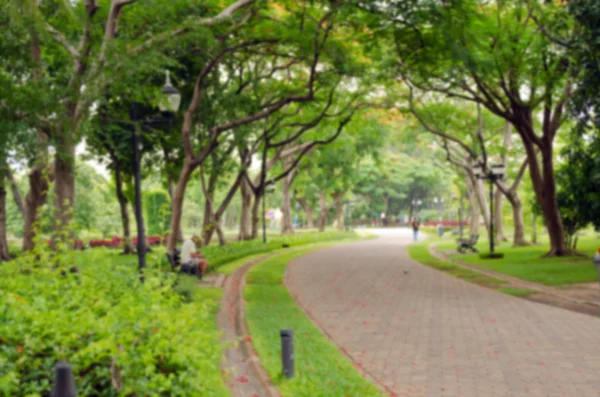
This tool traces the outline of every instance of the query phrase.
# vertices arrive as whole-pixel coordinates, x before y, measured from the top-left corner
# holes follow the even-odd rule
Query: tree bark
[[[532,242],[533,244],[537,244],[537,215],[534,211],[533,215],[533,219],[532,237]]]
[[[320,209],[318,221],[318,229],[321,233],[325,230],[327,219],[328,210],[325,193],[322,191],[319,192],[319,197]]]
[[[123,254],[131,254],[135,252],[132,244],[131,236],[130,223],[128,211],[128,201],[123,190],[123,185],[122,174],[119,161],[116,157],[116,155],[111,155],[114,166],[117,199],[119,203],[120,208],[124,239],[123,250]]]
[[[484,185],[483,181],[473,178],[473,182],[475,195],[477,202],[479,206],[479,212],[483,217],[486,230],[488,237],[491,238],[490,231],[490,213],[485,191],[486,186]],[[476,221],[479,222],[479,219]]]
[[[503,219],[503,194],[501,190],[496,187],[494,194],[494,229],[497,242],[504,241],[509,241],[506,237],[504,232]]]
[[[309,229],[313,229],[315,228],[314,217],[314,213],[312,208],[308,203],[305,198],[298,198],[298,201],[301,205],[307,217],[307,228]]]
[[[550,241],[550,249],[546,256],[563,256],[571,254],[571,250],[566,246],[564,230],[556,197],[556,186],[553,165],[553,137],[560,125],[545,120],[543,128],[544,134],[540,138],[533,129],[532,114],[531,110],[515,108],[517,118],[513,123],[521,138],[526,150],[531,180],[537,199],[541,206],[546,223]],[[538,159],[538,153],[537,148],[541,154],[541,169]]]
[[[175,188],[174,183],[174,179],[173,175],[169,172],[168,179],[168,189],[169,197],[171,201],[171,212],[172,210],[172,206]],[[180,229],[178,230],[178,234],[177,238],[179,242],[183,242],[184,240],[184,236],[183,231],[181,226],[180,224]]]
[[[181,223],[183,211],[183,206],[186,188],[194,168],[190,161],[187,158],[184,162],[176,187],[172,203],[172,210],[170,230],[167,246],[167,252],[174,252],[178,241],[177,236],[178,232],[181,228]]]
[[[6,198],[5,177],[6,173],[4,169],[2,169],[6,167],[1,167],[0,170],[0,261],[6,261],[11,259],[8,248],[8,244],[6,224]]]
[[[293,225],[292,213],[291,208],[291,186],[295,177],[296,171],[293,171],[285,177],[282,182],[282,193],[283,193],[281,209],[282,213],[281,232],[282,235],[293,234],[295,233]],[[283,167],[286,167],[285,163]]]
[[[344,216],[342,200],[343,195],[339,195],[341,196],[335,198],[334,200],[335,210],[335,215],[337,226],[337,230],[339,231],[343,231],[344,229]]]
[[[470,212],[470,217],[469,215],[470,223],[470,235],[479,235],[480,220],[479,222],[480,214],[480,205],[478,201],[473,182],[469,175],[465,175],[465,180],[467,188],[467,197],[469,202]]]
[[[260,213],[261,199],[264,200],[267,196],[258,192],[254,194],[253,204],[252,202],[251,224],[252,228],[251,229],[251,239],[258,239],[258,234],[260,223],[261,217]]]
[[[69,228],[73,216],[73,212],[75,197],[75,146],[69,136],[62,136],[57,142],[57,150],[55,158],[55,167],[54,171],[55,181],[54,185],[55,201],[55,212],[53,222],[53,241],[64,241],[73,237]],[[68,131],[63,134],[68,134]]]
[[[35,239],[37,234],[39,211],[46,201],[49,186],[49,182],[53,180],[53,164],[48,168],[48,158],[47,154],[48,146],[48,139],[45,133],[39,131],[37,138],[37,149],[35,163],[28,176],[29,182],[29,190],[25,198],[24,213],[24,231],[23,244],[22,248],[24,252],[32,250],[35,246]]]
[[[240,226],[240,231],[238,237],[239,240],[247,240],[251,239],[250,229],[251,221],[252,190],[247,181],[243,180],[241,183],[241,187],[240,191],[241,195],[241,203]]]
[[[11,187],[11,189],[15,203],[21,215],[24,215],[24,205],[21,193],[15,179],[13,174],[10,168],[7,165],[7,168],[6,175],[9,180]]]
[[[514,227],[513,246],[515,247],[520,246],[524,246],[531,245],[527,241],[525,235],[525,228],[523,214],[523,208],[522,203],[516,192],[512,191],[509,195],[508,201],[509,201],[512,207]]]

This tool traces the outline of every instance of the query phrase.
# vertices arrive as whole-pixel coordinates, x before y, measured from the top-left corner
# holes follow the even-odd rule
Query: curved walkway
[[[594,317],[515,298],[466,282],[412,261],[404,248],[410,242],[410,230],[382,231],[379,239],[331,248],[311,253],[292,262],[287,269],[286,284],[297,301],[333,341],[365,371],[394,395],[403,396],[485,397],[490,396],[557,396],[598,397],[600,393],[600,319]]]

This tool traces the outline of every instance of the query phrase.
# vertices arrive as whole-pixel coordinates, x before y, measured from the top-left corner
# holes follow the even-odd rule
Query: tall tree
[[[423,90],[480,104],[493,113],[512,124],[519,135],[527,156],[531,180],[546,219],[550,238],[550,255],[567,255],[569,251],[564,242],[564,232],[556,198],[556,186],[554,174],[554,140],[566,117],[565,106],[574,88],[574,71],[570,64],[566,51],[557,46],[551,38],[540,30],[538,21],[553,19],[559,14],[565,23],[553,25],[557,30],[569,34],[571,28],[560,9],[548,2],[495,1],[465,0],[451,5],[430,3],[428,13],[416,12],[405,17],[404,23],[394,23],[393,43],[399,56],[403,78]],[[541,125],[535,122],[538,114],[541,118]]]

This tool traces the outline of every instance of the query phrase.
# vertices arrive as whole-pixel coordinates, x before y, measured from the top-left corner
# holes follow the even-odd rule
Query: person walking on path
[[[418,235],[420,224],[417,218],[414,218],[412,222],[413,234],[413,238],[415,242],[418,241]]]

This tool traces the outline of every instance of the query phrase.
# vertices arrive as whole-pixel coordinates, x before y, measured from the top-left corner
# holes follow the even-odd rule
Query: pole
[[[263,217],[262,221],[263,231],[263,243],[265,244],[267,243],[266,230],[266,223],[265,219],[266,215],[266,183],[265,185],[266,178],[266,174],[267,170],[266,168],[267,152],[269,144],[269,138],[267,133],[265,136],[264,150],[263,148],[261,171],[261,186],[263,198],[263,203],[262,201],[263,209]]]
[[[489,176],[490,182],[490,253],[494,253],[494,227],[493,200],[494,196],[493,193],[494,177],[495,176],[491,175]]]
[[[133,164],[133,169],[135,189],[135,214],[137,226],[138,242],[137,241],[138,265],[140,272],[146,267],[146,257],[145,236],[143,215],[142,211],[142,207],[140,173],[140,158],[138,136],[140,128],[140,123],[136,120],[132,138],[134,159]],[[144,280],[143,275],[141,275],[141,282]]]
[[[262,210],[263,214],[262,218],[263,238],[263,243],[267,244],[266,233],[266,220],[265,222],[266,214],[266,192],[263,192],[262,203]]]

